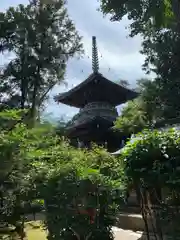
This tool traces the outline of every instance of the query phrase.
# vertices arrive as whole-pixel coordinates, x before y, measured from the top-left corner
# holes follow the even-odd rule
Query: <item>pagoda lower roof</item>
[[[85,135],[89,136],[94,135],[97,137],[101,131],[101,133],[110,132],[114,132],[112,128],[113,126],[113,122],[108,120],[108,119],[100,117],[94,117],[78,125],[75,125],[67,126],[66,130],[69,137],[76,136],[77,138],[81,137]],[[97,125],[99,125],[98,129],[97,126]]]
[[[55,96],[55,101],[58,102],[71,106],[79,108],[83,108],[87,103],[92,102],[107,102],[111,104],[112,106],[116,106],[124,103],[137,97],[138,93],[122,86],[109,80],[99,73],[93,73],[84,81],[72,89],[68,91]]]
[[[91,126],[97,124],[101,124],[101,126],[111,127],[113,126],[113,123],[115,119],[111,120],[104,117],[103,117],[96,116],[92,117],[82,122],[76,124],[76,123],[68,125],[67,126],[67,131],[78,131],[80,129],[86,128],[86,129]]]

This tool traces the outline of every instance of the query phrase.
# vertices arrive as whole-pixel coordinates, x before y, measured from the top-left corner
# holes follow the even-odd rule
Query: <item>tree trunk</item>
[[[26,81],[26,78],[27,74],[24,69],[26,69],[25,66],[26,63],[27,65],[27,51],[26,51],[28,46],[27,45],[27,31],[25,30],[26,31],[25,34],[24,42],[22,52],[22,61],[21,59],[22,63],[21,62],[22,66],[22,71],[21,86],[21,109],[24,109],[25,108],[25,104],[27,91],[28,86],[26,85],[28,85],[28,81]]]
[[[24,76],[23,79],[21,81],[21,109],[24,109],[25,108],[26,94],[26,90],[24,89],[26,89]]]
[[[35,76],[34,82],[34,86],[32,98],[32,103],[30,111],[30,125],[28,126],[33,127],[34,127],[36,122],[37,114],[37,109],[39,96],[38,95],[39,84],[40,74],[40,66],[38,66],[37,70],[37,74]]]

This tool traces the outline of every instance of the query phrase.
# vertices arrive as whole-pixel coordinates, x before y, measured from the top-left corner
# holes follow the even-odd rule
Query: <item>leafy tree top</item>
[[[162,186],[171,186],[175,187],[175,184],[178,179],[179,170],[180,136],[180,132],[174,129],[170,129],[167,131],[156,131],[158,130],[150,131],[145,131],[138,134],[132,139],[127,144],[123,149],[121,157],[125,164],[126,173],[130,180],[140,182],[145,186],[152,186],[158,184]]]
[[[124,1],[112,0],[102,0],[100,1],[101,5],[101,10],[106,14],[110,14],[111,16],[111,20],[114,21],[118,21],[122,19],[123,17],[127,15],[128,19],[133,21],[130,25],[131,31],[131,35],[133,36],[138,34],[139,33],[143,33],[147,32],[147,30],[153,27],[154,28],[159,29],[163,27],[167,27],[170,24],[172,24],[173,16],[174,16],[172,2],[177,5],[176,1],[165,0],[161,1],[156,0],[152,2],[152,1],[139,0],[135,1],[123,0]]]
[[[114,128],[127,136],[129,136],[138,132],[142,131],[144,128],[152,126],[157,119],[161,117],[161,112],[158,95],[157,94],[158,90],[157,90],[155,82],[151,80],[147,79],[141,79],[137,81],[137,90],[140,94],[139,97],[132,101],[129,101],[123,108],[121,112],[121,114],[117,119],[115,123],[115,127]]]
[[[26,107],[31,109],[31,118],[36,118],[37,112],[47,98],[49,93],[55,85],[63,82],[66,70],[67,62],[71,57],[83,54],[81,39],[73,23],[68,14],[65,0],[52,1],[50,5],[47,1],[35,0],[31,0],[28,5],[19,4],[16,8],[11,7],[5,12],[0,13],[1,28],[0,29],[0,52],[8,51],[14,54],[14,58],[8,64],[3,66],[1,73],[1,85],[0,87],[2,92],[1,101],[7,105],[19,107],[23,109]]]

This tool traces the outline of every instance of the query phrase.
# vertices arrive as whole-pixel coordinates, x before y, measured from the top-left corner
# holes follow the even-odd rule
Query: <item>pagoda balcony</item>
[[[111,113],[116,115],[118,114],[116,108],[111,105],[112,104],[101,102],[90,102],[92,103],[87,103],[89,104],[85,105],[85,107],[80,109],[80,113],[82,112],[97,111],[95,110],[102,111],[107,111],[111,112]]]
[[[74,125],[78,125],[83,124],[87,121],[95,117],[101,117],[107,119],[108,119],[113,122],[118,117],[118,113],[115,107],[107,103],[99,102],[95,102],[91,103],[88,103],[84,108],[80,109],[80,112],[74,116],[72,120],[69,123],[67,127],[71,127]]]

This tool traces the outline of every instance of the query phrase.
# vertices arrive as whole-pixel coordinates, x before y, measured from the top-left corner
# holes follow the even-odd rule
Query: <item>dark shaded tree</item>
[[[66,1],[62,0],[54,1],[50,4],[44,2],[39,0],[33,0],[26,6],[21,4],[15,8],[11,7],[4,13],[0,13],[0,19],[3,23],[0,30],[0,35],[1,51],[9,51],[15,55],[15,58],[3,68],[1,76],[3,80],[2,84],[6,84],[9,88],[10,94],[7,94],[7,101],[15,96],[19,97],[18,106],[22,108],[27,107],[30,109],[30,118],[35,120],[37,115],[37,111],[48,96],[49,91],[57,84],[61,83],[64,79],[65,72],[68,59],[72,57],[77,53],[82,53],[82,48],[81,39],[78,34],[73,23],[69,18],[66,7]]]
[[[180,40],[180,4],[178,0],[166,0],[160,1],[156,0],[150,1],[146,1],[142,0],[138,1],[133,1],[101,0],[101,9],[104,14],[110,14],[112,21],[120,21],[123,17],[127,16],[130,21],[130,36],[133,37],[139,34],[142,36],[143,40],[141,52],[147,56],[143,68],[148,73],[153,70],[157,76],[155,80],[157,93],[160,102],[162,117],[166,119],[177,117],[180,111],[180,105],[178,100],[180,96],[179,86],[180,80],[180,74],[179,70],[180,58],[179,48]]]

